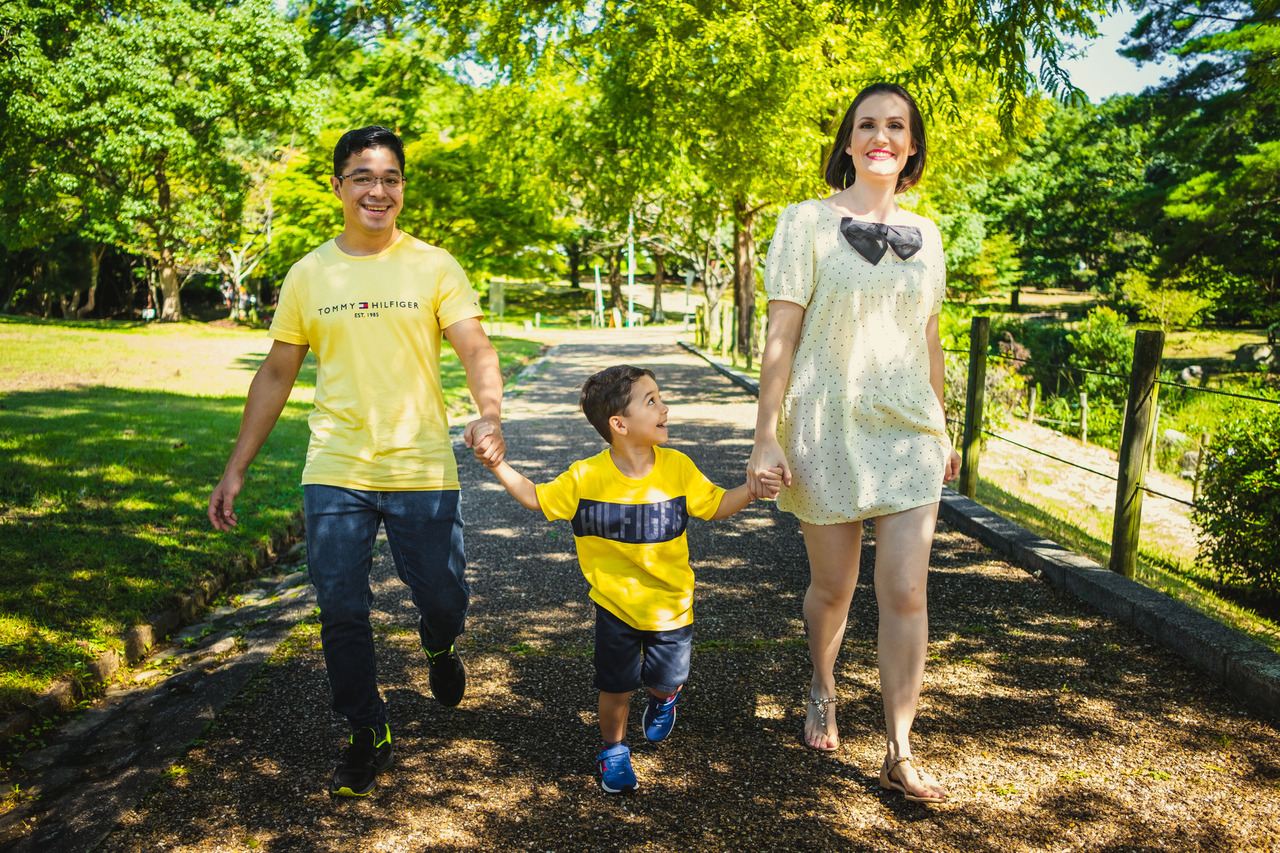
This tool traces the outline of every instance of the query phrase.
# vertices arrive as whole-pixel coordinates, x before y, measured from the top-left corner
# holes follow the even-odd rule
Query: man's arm
[[[238,525],[233,502],[241,490],[248,468],[269,435],[284,408],[309,347],[274,341],[271,349],[256,374],[249,388],[239,433],[222,478],[209,498],[208,516],[215,529],[226,531]]]
[[[503,386],[499,359],[479,320],[475,318],[466,318],[442,330],[464,366],[470,392],[479,410],[479,418],[467,424],[464,433],[466,447],[474,448],[476,456],[488,467],[496,466],[505,457],[505,444],[501,430],[501,407]]]
[[[926,340],[930,363],[930,383],[944,413],[944,425],[945,423],[945,354],[940,340],[939,325],[939,315],[934,315],[927,321],[926,332]],[[943,482],[949,482],[959,475],[961,464],[961,456],[952,448],[944,469]]]

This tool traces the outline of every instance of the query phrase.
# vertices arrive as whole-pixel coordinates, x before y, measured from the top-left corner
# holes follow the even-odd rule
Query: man
[[[477,297],[457,262],[445,251],[404,234],[396,226],[406,178],[402,142],[391,130],[375,126],[347,132],[335,146],[332,190],[343,206],[344,230],[293,266],[285,280],[269,334],[274,344],[250,385],[239,435],[222,478],[210,497],[208,515],[214,527],[226,531],[238,524],[234,506],[250,464],[281,414],[309,348],[319,362],[303,486],[310,579],[317,589],[322,643],[335,711],[349,719],[353,736],[329,783],[331,796],[366,796],[393,759],[387,710],[376,681],[369,578],[378,525],[384,525],[396,568],[419,611],[418,631],[429,662],[431,692],[445,707],[459,704],[465,691],[465,669],[453,642],[463,631],[469,600],[459,507],[459,487],[442,395],[439,360],[442,334],[458,354],[481,416],[466,426],[464,440],[487,465],[497,464],[506,453],[500,425],[502,382],[498,358],[482,328]]]

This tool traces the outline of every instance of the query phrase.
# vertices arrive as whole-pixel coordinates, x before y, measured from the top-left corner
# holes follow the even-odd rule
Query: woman
[[[960,461],[947,439],[943,406],[944,361],[937,321],[945,289],[945,264],[939,231],[930,220],[898,208],[894,196],[916,185],[924,170],[926,150],[923,120],[911,96],[900,86],[876,83],[860,92],[844,117],[824,174],[835,194],[790,206],[782,214],[766,260],[769,329],[762,358],[757,424],[747,477],[758,495],[766,494],[759,478],[770,468],[782,466],[784,486],[778,506],[799,518],[812,573],[803,608],[813,669],[803,738],[809,747],[827,752],[838,748],[834,668],[858,574],[863,519],[876,518],[875,589],[879,612],[878,661],[888,740],[879,783],[915,801],[940,802],[949,795],[913,761],[909,740],[921,689],[927,642],[926,580],[942,482],[957,475]]]

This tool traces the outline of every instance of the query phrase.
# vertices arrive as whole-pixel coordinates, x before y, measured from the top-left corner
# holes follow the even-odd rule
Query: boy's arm
[[[516,471],[504,461],[490,468],[494,475],[509,493],[525,508],[536,511],[541,509],[534,483],[524,476]]]
[[[715,513],[711,518],[715,519],[721,519],[739,512],[752,502],[754,498],[751,496],[748,485],[744,484],[726,491],[722,497]]]

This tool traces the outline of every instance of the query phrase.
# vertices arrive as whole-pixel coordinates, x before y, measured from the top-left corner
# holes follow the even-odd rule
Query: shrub
[[[967,312],[944,310],[940,323],[940,334],[946,357],[945,407],[948,417],[958,422],[948,423],[948,430],[958,448],[962,438],[963,422],[967,400],[968,359],[967,354],[970,342],[970,318]],[[998,358],[988,358],[984,396],[983,428],[994,433],[1001,433],[1009,427],[1012,413],[1026,397],[1026,378],[1018,372],[1021,363]],[[1001,354],[1022,358],[1027,357],[1027,351],[1009,337],[1007,341],[989,341]]]
[[[1280,522],[1280,412],[1269,406],[1265,411],[1226,422],[1215,434],[1202,470],[1201,494],[1193,509],[1193,520],[1197,527],[1202,557],[1208,561],[1221,579],[1240,579],[1256,589],[1273,593],[1280,592]]]
[[[1078,373],[1077,385],[1088,393],[1091,400],[1099,396],[1112,403],[1120,403],[1126,400],[1129,381],[1127,377],[1132,368],[1134,337],[1123,317],[1108,307],[1098,307],[1092,311],[1069,338],[1073,351],[1068,362],[1074,367],[1114,374],[1107,376],[1090,373]]]
[[[1162,287],[1153,284],[1146,274],[1139,270],[1133,270],[1121,274],[1120,279],[1126,297],[1136,306],[1141,317],[1156,322],[1166,334],[1174,328],[1192,328],[1200,325],[1204,312],[1213,307],[1213,302],[1192,291],[1178,289],[1171,286]]]

